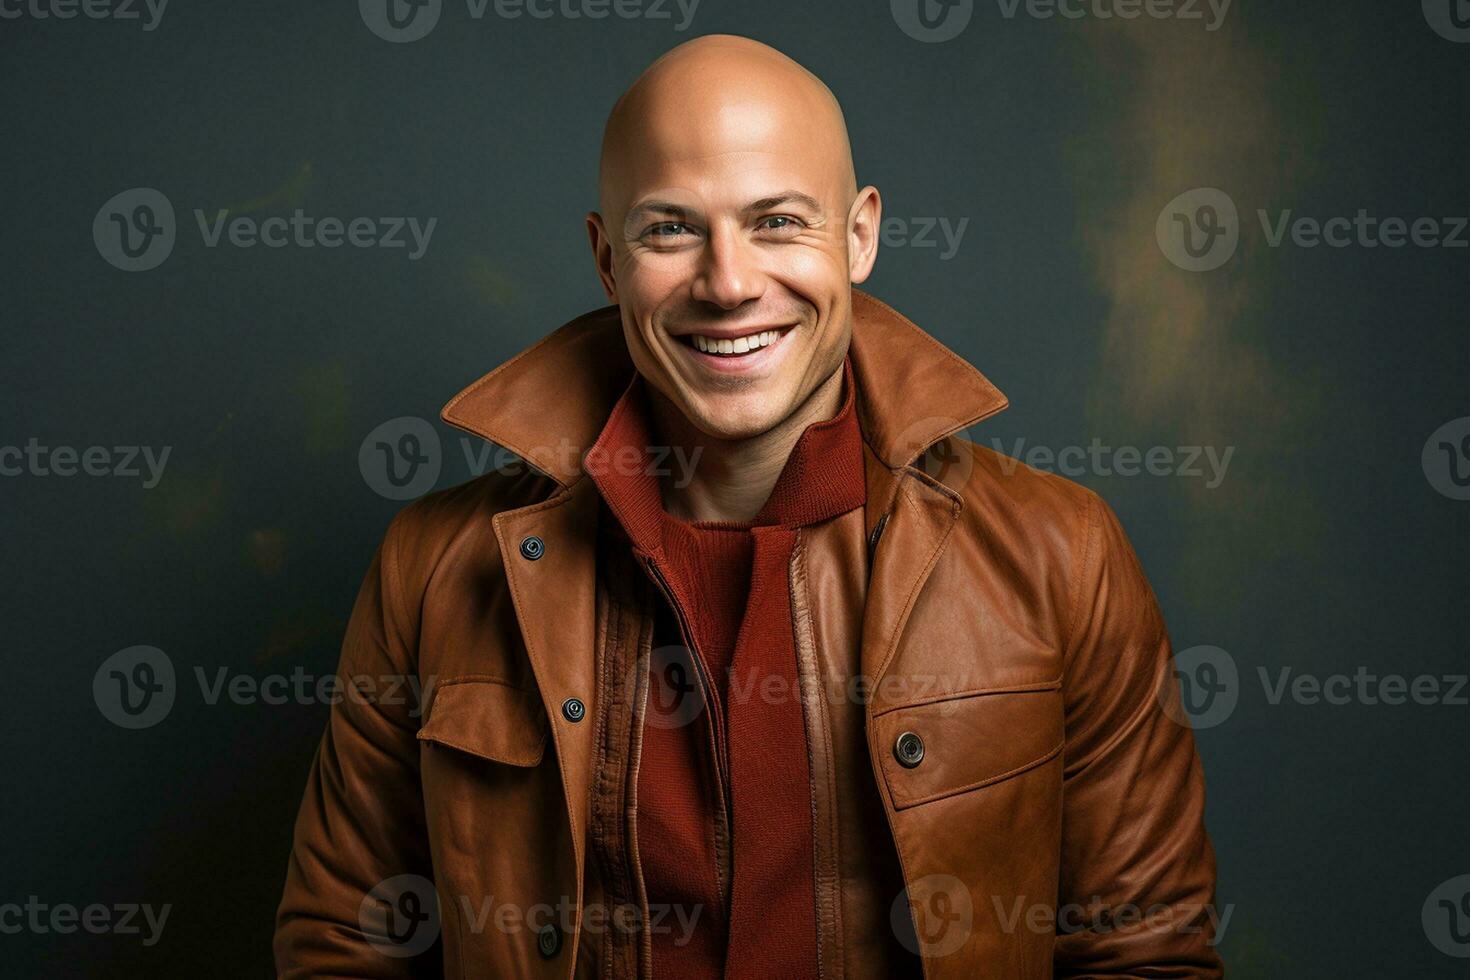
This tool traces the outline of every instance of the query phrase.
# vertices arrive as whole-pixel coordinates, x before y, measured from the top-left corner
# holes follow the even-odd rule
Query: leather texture
[[[1169,640],[1155,597],[1116,516],[1094,492],[961,439],[957,433],[1005,408],[1005,398],[974,368],[885,304],[854,289],[851,354],[868,483],[866,508],[801,530],[791,555],[792,613],[813,777],[819,977],[962,977],[1221,977],[1213,943],[1214,854],[1204,826],[1204,782],[1192,734],[1165,709],[1178,695]],[[632,818],[641,681],[659,598],[632,561],[610,556],[599,526],[599,496],[580,464],[633,373],[615,306],[581,316],[473,384],[445,407],[444,420],[513,451],[536,467],[491,474],[412,503],[392,521],[363,583],[344,638],[339,670],[344,679],[413,677],[429,694],[422,717],[411,699],[346,698],[333,706],[299,812],[273,946],[280,976],[622,978],[646,974],[649,956]],[[419,907],[383,895],[388,881],[430,881],[438,911],[433,944],[411,956],[384,922]],[[901,733],[922,739],[923,760],[908,768],[893,753]],[[560,709],[568,697],[582,700],[587,716],[573,722]],[[546,550],[529,561],[519,543],[535,534]]]

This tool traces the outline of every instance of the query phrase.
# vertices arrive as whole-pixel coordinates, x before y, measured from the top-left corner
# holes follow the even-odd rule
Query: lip
[[[782,355],[788,338],[798,328],[797,323],[767,327],[755,328],[745,327],[736,332],[728,330],[710,331],[693,331],[689,334],[674,336],[674,341],[677,347],[704,368],[722,374],[741,374],[759,371],[766,368]],[[774,329],[782,331],[777,340],[753,352],[737,356],[723,356],[710,354],[700,351],[683,338],[696,333],[719,339],[732,339],[759,331],[764,329]]]

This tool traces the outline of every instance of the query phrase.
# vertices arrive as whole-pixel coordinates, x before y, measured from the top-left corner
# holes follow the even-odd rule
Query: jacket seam
[[[816,859],[818,855],[817,836],[819,832],[817,796],[819,791],[813,775],[811,789],[814,889],[818,913],[816,941],[818,980],[827,976],[824,957],[824,934],[841,936],[840,837],[837,822],[835,763],[831,741],[831,726],[826,700],[821,693],[821,664],[817,662],[816,622],[811,613],[810,580],[806,570],[806,545],[804,536],[799,531],[793,549],[791,570],[794,580],[791,584],[793,640],[799,648],[802,634],[807,637],[812,656],[812,681],[817,696],[811,699],[812,726],[819,729],[828,801],[826,831],[831,847],[832,872],[836,879],[831,894],[837,895],[837,902],[827,902],[829,919],[825,924],[821,919],[823,891]],[[813,773],[814,740],[807,738],[808,772]],[[799,601],[803,611],[799,619],[806,625],[804,630],[798,626],[797,605]],[[798,653],[797,664],[800,672],[801,657]]]
[[[1071,590],[1070,605],[1063,648],[1067,655],[1065,659],[1070,661],[1083,615],[1084,586],[1097,576],[1091,571],[1095,565],[1100,575],[1100,562],[1093,559],[1100,553],[1098,510],[1099,499],[1092,491],[1087,491],[1084,531],[1084,547],[1082,569]]]
[[[1062,680],[1058,679],[1024,684],[1003,685],[992,687],[969,689],[936,695],[886,707],[872,715],[875,720],[893,712],[939,703],[978,697],[1018,693],[1042,693],[1060,689]]]
[[[991,775],[964,785],[949,788],[900,803],[895,793],[894,800],[896,809],[904,809],[940,800],[995,784],[1040,766],[1056,758],[1061,752],[1065,743],[1064,738],[1040,757],[997,774]]]
[[[928,561],[910,589],[901,607],[902,613],[896,618],[892,633],[884,640],[885,652],[874,683],[879,683],[885,675],[893,657],[895,656],[902,623],[906,621],[918,594],[928,579],[930,572],[938,560],[944,544],[953,526],[951,522],[940,534]],[[907,495],[916,507],[920,504],[908,487],[907,481],[900,478],[895,500],[899,494]],[[958,503],[951,497],[950,502],[952,513],[958,514]],[[906,470],[905,476],[911,472]]]

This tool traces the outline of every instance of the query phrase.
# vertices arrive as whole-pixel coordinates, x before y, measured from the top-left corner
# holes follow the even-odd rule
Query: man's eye
[[[773,230],[783,230],[796,224],[791,217],[778,215],[769,217],[762,221],[761,227]]]
[[[677,237],[688,233],[689,228],[686,224],[678,222],[666,222],[654,225],[649,229],[649,233],[656,237]]]

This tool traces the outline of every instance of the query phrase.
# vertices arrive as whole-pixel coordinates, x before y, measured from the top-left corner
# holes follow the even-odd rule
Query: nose
[[[755,245],[744,240],[736,229],[727,226],[712,231],[700,259],[699,267],[692,286],[693,299],[716,305],[725,310],[732,310],[749,301],[760,298],[764,290],[765,278],[759,268]]]

